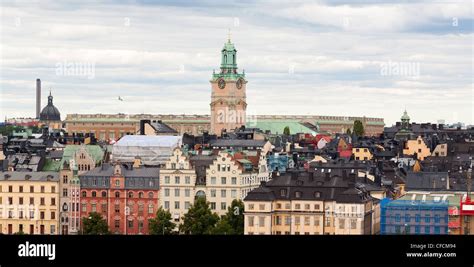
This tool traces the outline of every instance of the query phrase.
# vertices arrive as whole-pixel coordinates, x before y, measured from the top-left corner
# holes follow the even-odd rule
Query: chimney
[[[41,81],[38,77],[38,79],[36,79],[36,118],[38,119],[40,118],[41,100]]]
[[[145,135],[145,125],[146,123],[150,124],[152,122],[149,120],[140,120],[140,135]]]

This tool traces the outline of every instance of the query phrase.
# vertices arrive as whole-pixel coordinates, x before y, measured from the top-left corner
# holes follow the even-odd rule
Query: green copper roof
[[[410,117],[408,115],[406,110],[405,109],[403,116],[401,118],[402,121],[409,121],[410,119]]]
[[[67,145],[64,149],[63,156],[61,160],[59,161],[55,161],[48,159],[46,162],[44,168],[43,166],[43,171],[59,171],[61,167],[65,161],[69,161],[79,149],[82,146],[78,145]],[[100,146],[96,145],[85,145],[85,148],[88,154],[93,158],[96,163],[96,164],[102,160],[105,153],[105,152]]]
[[[296,121],[273,120],[257,120],[257,122],[247,122],[245,127],[254,128],[258,128],[264,131],[270,130],[269,131],[274,134],[283,134],[284,128],[288,126],[290,129],[290,134],[303,133],[309,133],[313,135],[317,133],[309,128],[308,128]]]

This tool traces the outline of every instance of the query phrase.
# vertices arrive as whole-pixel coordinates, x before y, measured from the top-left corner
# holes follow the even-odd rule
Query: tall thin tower
[[[38,119],[40,118],[41,100],[41,81],[38,77],[38,79],[36,79],[36,118]]]

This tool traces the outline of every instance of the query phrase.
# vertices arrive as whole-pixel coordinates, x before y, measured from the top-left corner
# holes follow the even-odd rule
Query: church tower
[[[246,102],[246,87],[247,81],[245,78],[245,73],[238,73],[237,68],[237,51],[234,46],[229,37],[222,50],[221,51],[221,64],[219,73],[214,72],[210,81],[212,90],[210,107],[211,109],[211,133],[214,134],[220,135],[223,129],[230,131],[245,124],[247,103]]]

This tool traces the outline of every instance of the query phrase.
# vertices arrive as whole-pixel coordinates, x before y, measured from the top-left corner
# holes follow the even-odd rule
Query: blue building
[[[277,171],[281,173],[285,173],[289,163],[289,158],[287,154],[283,154],[273,153],[275,154],[267,155],[267,162],[268,168],[270,172]]]
[[[403,199],[391,200],[386,198],[381,201],[381,235],[392,235],[447,235],[448,233],[448,201],[440,200],[441,201],[425,200],[413,200]]]

